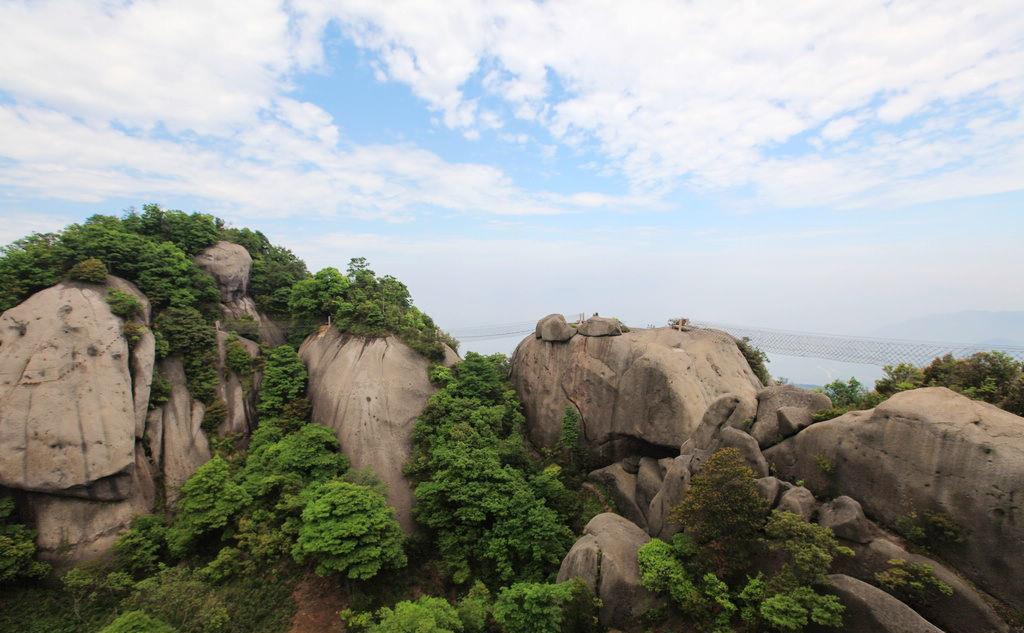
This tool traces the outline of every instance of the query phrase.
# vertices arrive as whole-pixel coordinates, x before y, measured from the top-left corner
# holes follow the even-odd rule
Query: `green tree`
[[[208,214],[196,213],[189,214],[176,210],[163,210],[158,204],[144,204],[142,213],[129,213],[123,219],[123,225],[129,231],[152,238],[158,242],[170,242],[189,256],[193,256],[205,248],[214,244],[220,237],[221,232],[218,219]]]
[[[101,284],[105,283],[108,272],[106,266],[103,261],[97,258],[89,258],[81,261],[74,265],[70,270],[68,274],[71,280],[97,284]]]
[[[65,270],[65,256],[61,250],[59,236],[53,233],[34,234],[15,241],[7,246],[0,248],[0,313],[15,306],[33,293],[51,286],[59,282]]]
[[[917,388],[923,386],[925,378],[924,373],[920,368],[908,363],[901,363],[897,365],[887,365],[883,367],[884,377],[875,382],[875,390],[880,394],[887,397],[898,392]]]
[[[401,601],[392,608],[384,607],[374,614],[353,614],[347,611],[342,614],[345,619],[349,629],[369,633],[463,633],[464,627],[455,608],[444,599],[431,596],[422,596],[414,601]]]
[[[767,385],[771,383],[771,377],[767,367],[769,360],[767,354],[758,348],[751,344],[747,338],[737,340],[737,345],[754,374],[760,380],[762,384]]]
[[[106,299],[112,313],[123,319],[131,319],[142,315],[142,304],[137,298],[130,294],[116,289],[112,289],[108,291]]]
[[[403,536],[392,509],[381,494],[368,488],[341,481],[333,481],[314,488],[302,513],[302,524],[292,554],[297,562],[314,561],[316,573],[320,575],[340,573],[351,579],[362,580],[372,578],[383,570],[403,568],[408,561],[402,548]]]
[[[250,378],[253,372],[253,359],[250,355],[248,350],[241,342],[238,336],[234,334],[229,334],[225,342],[225,365],[242,380]]]
[[[115,544],[114,548],[121,565],[130,572],[145,575],[155,570],[160,560],[165,557],[167,547],[166,538],[167,527],[163,518],[155,515],[141,515],[134,518],[130,528],[119,537]]]
[[[22,524],[11,521],[15,508],[14,500],[9,497],[0,497],[0,586],[21,579],[43,577],[49,570],[49,565],[35,560],[36,552],[35,538],[37,533]]]
[[[177,633],[174,628],[162,621],[152,617],[140,610],[134,610],[123,613],[112,622],[101,630],[100,633]]]
[[[277,416],[283,413],[287,404],[301,397],[305,392],[308,372],[294,348],[288,345],[281,345],[270,351],[265,360],[263,378],[260,389],[257,409],[261,416]]]
[[[253,498],[277,498],[282,494],[297,494],[310,484],[325,482],[340,477],[348,470],[349,464],[347,459],[340,451],[337,440],[332,430],[318,424],[309,424],[303,426],[293,433],[285,435],[276,441],[251,445],[240,478],[244,487]]]
[[[231,618],[228,606],[223,598],[201,579],[200,574],[185,565],[164,569],[136,584],[134,593],[124,600],[124,608],[131,610],[141,610],[173,626],[180,633],[221,633],[226,631]]]
[[[755,483],[755,475],[736,448],[726,448],[715,452],[708,460],[701,471],[692,478],[690,487],[682,503],[671,511],[671,519],[684,527],[704,553],[711,569],[723,578],[745,569],[756,547],[757,537],[767,518],[768,504]]]
[[[596,631],[596,602],[584,584],[578,580],[556,583],[516,583],[501,590],[493,607],[493,617],[504,633],[551,633]]]
[[[177,514],[173,523],[165,533],[171,554],[182,557],[199,538],[222,529],[244,508],[251,503],[251,498],[244,488],[233,480],[228,463],[221,456],[215,456],[199,468],[182,486],[176,508]]]
[[[832,400],[833,407],[849,409],[858,407],[863,402],[867,392],[860,381],[855,378],[851,377],[848,381],[844,382],[840,380],[836,380],[826,385],[822,388],[822,392]]]

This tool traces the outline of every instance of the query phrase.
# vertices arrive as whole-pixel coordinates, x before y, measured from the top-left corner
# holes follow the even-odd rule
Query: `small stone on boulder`
[[[866,518],[859,502],[848,496],[840,496],[820,507],[819,523],[825,527],[831,528],[837,537],[850,541],[863,544],[868,543],[876,536],[877,530]]]
[[[617,319],[604,317],[594,316],[581,323],[578,327],[578,333],[584,336],[592,337],[617,336],[623,333],[622,323]]]
[[[779,510],[791,512],[800,516],[806,521],[810,521],[817,507],[817,503],[812,493],[806,488],[802,486],[796,486],[782,494],[778,506]]]
[[[535,331],[535,337],[544,341],[553,342],[565,342],[572,338],[576,333],[576,329],[568,325],[563,315],[559,314],[552,314],[543,318],[537,323]]]

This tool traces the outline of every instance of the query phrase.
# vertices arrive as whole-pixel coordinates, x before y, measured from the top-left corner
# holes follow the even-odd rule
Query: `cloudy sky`
[[[0,2],[0,241],[154,200],[167,207],[214,212],[236,225],[257,227],[303,256],[314,269],[366,255],[377,270],[405,279],[418,302],[448,328],[531,319],[553,311],[615,313],[641,325],[681,314],[698,319],[838,333],[866,333],[897,321],[943,311],[1024,309],[1024,15],[1019,0],[964,2],[790,2],[408,1],[245,1]]]

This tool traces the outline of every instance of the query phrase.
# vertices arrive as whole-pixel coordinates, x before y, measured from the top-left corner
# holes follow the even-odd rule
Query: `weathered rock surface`
[[[1019,500],[1024,490],[1024,419],[987,404],[969,399],[944,388],[924,388],[897,394],[871,411],[855,412],[811,426],[764,452],[777,471],[791,480],[803,479],[811,489],[821,492],[832,489],[860,500],[866,515],[890,526],[913,511],[943,512],[970,536],[962,543],[930,543],[935,550],[981,588],[1018,609],[1024,607],[1024,592],[1020,591],[1020,579],[1024,577],[1024,522],[1020,517]],[[818,465],[821,457],[829,460],[835,469],[827,474]]]
[[[532,336],[520,343],[512,359],[511,380],[524,405],[530,440],[539,447],[555,447],[561,434],[563,413],[567,406],[575,406],[582,416],[582,443],[595,465],[606,465],[630,455],[671,458],[698,425],[709,405],[724,393],[734,393],[752,405],[760,385],[731,337],[712,330],[680,331],[668,328],[626,332],[619,336],[575,336],[563,344],[549,344]]]
[[[402,471],[412,449],[412,433],[416,419],[435,390],[428,378],[429,361],[395,337],[369,338],[341,334],[334,327],[324,327],[306,339],[299,351],[309,371],[308,393],[313,409],[313,421],[334,429],[343,451],[349,458],[354,468],[372,470],[388,488],[389,503],[395,508],[400,524],[409,533],[414,527],[411,512],[413,501],[412,490]]]
[[[711,404],[705,413],[699,426],[681,446],[680,455],[690,458],[689,467],[691,474],[696,474],[702,469],[705,462],[717,451],[723,448],[735,448],[740,451],[747,463],[759,477],[768,475],[768,466],[755,440],[749,434],[737,428],[754,413],[753,403],[737,394],[730,393],[721,396]]]
[[[927,600],[909,604],[929,621],[945,630],[958,633],[1004,633],[1010,629],[993,609],[987,600],[957,574],[942,564],[924,556],[908,552],[886,535],[876,537],[866,544],[844,540],[842,544],[852,548],[856,554],[852,557],[842,556],[836,560],[835,571],[869,583],[877,584],[876,573],[885,571],[891,567],[890,560],[901,559],[908,562],[928,565],[933,571],[935,577],[952,588],[954,594],[949,597],[936,593]],[[883,532],[876,527],[876,533]]]
[[[39,292],[0,317],[0,485],[16,489],[92,498],[123,499],[129,495],[127,480],[134,462],[136,420],[128,346],[121,330],[121,320],[110,312],[104,285],[63,283]]]
[[[248,378],[238,377],[226,365],[226,347],[229,334],[218,330],[217,335],[219,375],[218,394],[225,404],[225,418],[216,431],[221,435],[250,433],[254,428],[256,420],[255,409],[255,395],[261,380],[261,375],[258,371]],[[238,341],[246,350],[251,358],[255,359],[260,353],[259,344],[239,336]]]
[[[635,631],[642,623],[641,617],[655,602],[655,597],[641,586],[637,555],[638,549],[650,540],[649,536],[633,523],[618,515],[610,513],[596,515],[585,527],[584,534],[571,549],[562,562],[557,578],[559,582],[576,578],[580,579],[603,601],[599,616],[601,625]]]
[[[616,463],[592,472],[588,476],[589,480],[602,486],[612,499],[619,514],[643,529],[647,529],[647,522],[645,514],[646,508],[641,509],[637,499],[637,474],[628,472],[622,463]]]
[[[763,449],[771,446],[811,424],[811,413],[831,408],[831,400],[824,394],[803,389],[790,385],[775,385],[764,388],[757,395],[757,410],[755,422],[750,432]]]
[[[905,604],[880,589],[854,578],[840,574],[828,575],[832,590],[840,599],[846,608],[842,630],[848,633],[944,633],[940,629],[930,623]],[[812,628],[816,632],[836,629]]]
[[[593,316],[580,323],[577,329],[579,334],[590,337],[617,336],[622,334],[624,329],[621,322],[618,319],[605,317]]]
[[[252,298],[248,294],[249,280],[253,258],[243,246],[225,241],[220,241],[195,255],[194,261],[197,265],[212,276],[217,283],[221,296],[222,310],[226,318],[233,319],[251,318],[259,323],[261,342],[272,347],[286,342],[284,334],[279,327],[264,315],[259,312]]]
[[[647,514],[648,530],[651,535],[663,539],[667,539],[680,531],[683,527],[670,520],[670,516],[672,509],[682,502],[690,483],[689,457],[677,457],[667,461],[666,471],[661,486],[649,504]]]
[[[782,495],[794,486],[789,483],[772,476],[758,478],[756,484],[759,490],[768,503],[770,508],[774,509],[778,504]]]
[[[836,536],[842,539],[862,544],[871,542],[877,535],[877,529],[865,516],[860,503],[847,496],[840,496],[820,507],[818,523],[833,530]]]
[[[537,324],[535,332],[535,337],[544,341],[551,342],[563,342],[567,341],[577,333],[575,328],[568,325],[563,315],[559,314],[551,314],[540,320]]]
[[[778,502],[777,508],[782,511],[790,512],[798,515],[805,521],[810,521],[814,514],[817,508],[817,503],[813,495],[807,488],[800,486],[796,486],[783,492]]]
[[[188,391],[184,370],[180,358],[172,357],[159,362],[158,371],[171,385],[170,397],[166,403],[152,410],[147,419],[146,435],[153,461],[162,472],[167,504],[172,505],[177,500],[179,489],[198,467],[210,459],[211,455],[207,439],[202,429],[202,423],[206,408],[204,404],[193,399]]]

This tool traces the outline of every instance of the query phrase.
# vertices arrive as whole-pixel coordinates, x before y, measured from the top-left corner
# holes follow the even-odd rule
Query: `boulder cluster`
[[[856,555],[838,562],[830,587],[848,609],[844,631],[996,633],[1010,630],[993,605],[1024,610],[1024,529],[1018,505],[1024,486],[1024,419],[943,388],[927,388],[898,393],[871,411],[856,411],[816,424],[814,414],[833,406],[826,395],[787,385],[761,385],[747,367],[734,342],[723,333],[689,328],[665,328],[592,337],[585,323],[569,326],[559,314],[540,320],[535,336],[522,341],[512,360],[512,380],[525,406],[529,436],[540,446],[556,446],[566,406],[579,413],[582,447],[589,462],[598,466],[587,478],[605,492],[617,511],[596,516],[563,561],[558,580],[579,577],[603,600],[602,624],[633,631],[657,599],[641,587],[635,552],[652,537],[667,539],[687,526],[674,524],[671,514],[708,458],[721,447],[737,449],[757,478],[756,484],[771,508],[788,511],[829,528]],[[936,579],[952,588],[952,597],[908,605],[877,587],[876,575],[891,568],[894,560],[930,566]],[[921,517],[942,524],[948,537],[927,543],[929,557],[896,530]]]

